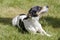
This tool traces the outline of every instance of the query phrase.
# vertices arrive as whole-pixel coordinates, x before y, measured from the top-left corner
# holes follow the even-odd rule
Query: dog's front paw
[[[47,34],[48,37],[51,37],[53,35]]]

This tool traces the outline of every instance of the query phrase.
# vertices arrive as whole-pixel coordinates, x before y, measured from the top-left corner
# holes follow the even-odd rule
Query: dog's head
[[[28,16],[32,17],[36,17],[48,11],[48,6],[42,6],[44,7],[36,6],[34,7],[33,7],[29,10],[28,15]]]

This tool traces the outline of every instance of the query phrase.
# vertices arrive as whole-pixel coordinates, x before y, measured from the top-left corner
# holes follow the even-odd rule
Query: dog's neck
[[[28,17],[28,16],[22,20],[29,20],[33,21],[34,20],[39,21],[40,16],[39,18],[39,16],[35,17]]]
[[[36,16],[32,16],[29,14],[27,14],[25,18],[22,20],[39,20],[40,16],[41,15]]]

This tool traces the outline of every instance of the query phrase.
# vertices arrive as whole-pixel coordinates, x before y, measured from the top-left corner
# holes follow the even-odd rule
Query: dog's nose
[[[46,8],[49,8],[49,6],[46,6]]]

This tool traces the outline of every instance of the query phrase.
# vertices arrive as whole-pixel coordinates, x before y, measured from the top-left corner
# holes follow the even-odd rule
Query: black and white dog
[[[42,34],[43,36],[44,34],[50,37],[51,35],[45,32],[42,27],[40,23],[39,24],[39,19],[42,14],[48,11],[48,6],[42,6],[44,7],[36,6],[34,7],[32,7],[29,11],[27,15],[23,14],[18,15],[14,18],[12,20],[12,25],[14,26],[18,26],[18,27],[23,29],[24,31],[28,31],[28,32],[36,34],[38,32]]]

